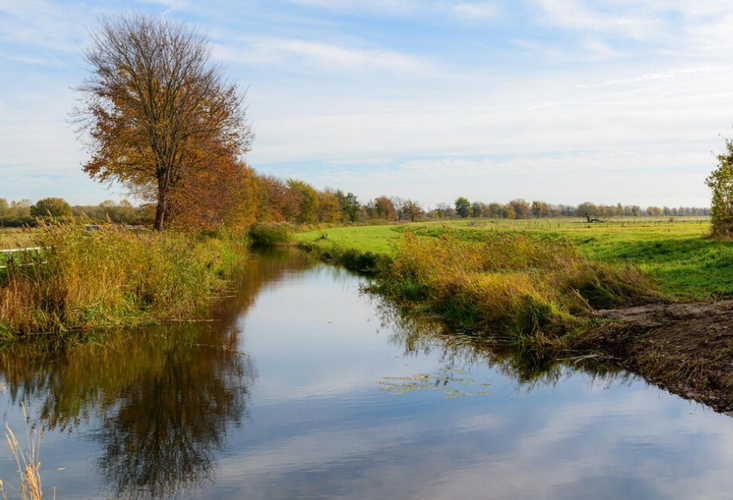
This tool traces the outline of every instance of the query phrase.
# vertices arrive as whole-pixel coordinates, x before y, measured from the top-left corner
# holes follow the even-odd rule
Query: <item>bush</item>
[[[295,232],[295,227],[288,223],[279,222],[277,223],[261,222],[253,225],[249,231],[250,238],[253,244],[265,246],[279,246],[293,244]]]

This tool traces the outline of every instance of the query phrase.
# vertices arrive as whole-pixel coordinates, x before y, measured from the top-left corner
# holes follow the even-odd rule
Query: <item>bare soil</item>
[[[692,303],[654,304],[622,309],[598,311],[598,317],[609,320],[604,326],[579,340],[578,348],[599,350],[621,365],[639,374],[649,381],[680,396],[706,404],[718,411],[733,414],[733,299],[714,303]]]

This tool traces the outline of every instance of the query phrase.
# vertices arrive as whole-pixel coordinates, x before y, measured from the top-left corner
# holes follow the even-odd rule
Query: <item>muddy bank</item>
[[[636,307],[598,312],[598,317],[611,320],[601,328],[583,338],[577,347],[584,349],[600,350],[621,365],[641,375],[651,382],[685,398],[701,402],[721,412],[733,412],[733,299],[721,302],[705,304],[655,304]]]

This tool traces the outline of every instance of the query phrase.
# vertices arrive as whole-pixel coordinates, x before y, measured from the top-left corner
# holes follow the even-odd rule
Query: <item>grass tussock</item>
[[[264,246],[284,246],[292,244],[294,242],[296,230],[292,224],[281,222],[268,223],[266,222],[261,222],[253,225],[249,230],[249,234],[252,244]]]
[[[355,248],[337,241],[329,241],[326,236],[313,242],[301,242],[297,244],[299,248],[308,252],[315,256],[319,259],[326,262],[340,265],[350,270],[365,274],[381,276],[387,272],[392,261],[390,256],[382,253],[362,250]]]
[[[640,271],[627,266],[615,266],[592,261],[582,255],[567,241],[534,238],[522,233],[488,232],[483,242],[466,241],[447,233],[437,237],[423,237],[407,232],[397,241],[392,261],[387,271],[382,273],[375,287],[379,292],[398,300],[425,303],[448,319],[463,326],[511,336],[517,343],[543,345],[561,342],[563,336],[583,326],[591,310],[645,302],[658,295],[649,279]]]
[[[86,329],[186,317],[202,309],[216,293],[223,288],[225,272],[244,250],[234,240],[167,233],[135,232],[112,226],[101,227],[99,231],[85,232],[80,225],[44,224],[34,233],[36,245],[44,248],[41,252],[26,252],[14,255],[12,264],[0,273],[0,334],[6,338],[35,333],[60,333],[72,329]]]

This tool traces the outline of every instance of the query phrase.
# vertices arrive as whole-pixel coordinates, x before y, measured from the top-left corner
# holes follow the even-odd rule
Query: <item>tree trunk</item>
[[[163,189],[159,189],[156,211],[155,219],[153,229],[157,231],[162,231],[164,227],[165,218],[167,205],[167,192]]]

